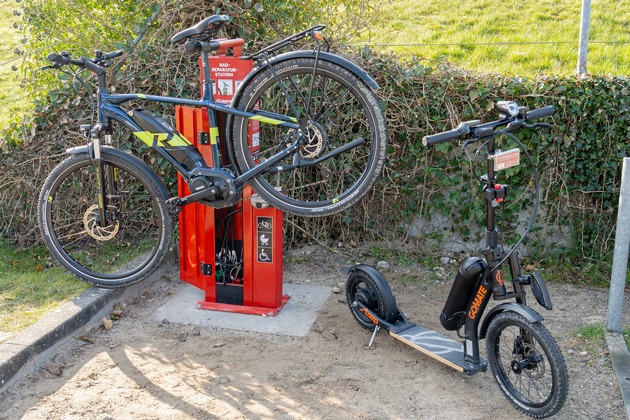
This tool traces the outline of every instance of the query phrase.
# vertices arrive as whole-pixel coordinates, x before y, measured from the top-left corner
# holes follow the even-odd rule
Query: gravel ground
[[[452,418],[523,418],[502,395],[489,372],[466,377],[380,332],[373,349],[366,349],[371,335],[354,321],[342,294],[332,294],[307,335],[302,338],[151,321],[151,314],[181,288],[176,266],[167,275],[147,287],[138,298],[122,303],[123,316],[107,331],[97,324],[80,333],[53,356],[49,364],[18,383],[0,396],[0,419],[111,419],[115,418],[164,419],[366,418],[371,419]],[[545,316],[545,323],[564,353],[570,376],[570,391],[565,405],[555,418],[561,419],[625,419],[625,410],[604,340],[579,337],[580,326],[605,323],[608,291],[548,282],[555,309],[549,313],[534,303],[532,307]],[[382,272],[391,283],[399,307],[413,322],[439,330],[439,315],[457,267],[456,263],[446,264],[442,270],[428,270],[417,265],[391,265]],[[335,287],[346,279],[338,270],[348,264],[347,258],[318,248],[286,252],[284,282]],[[375,263],[366,256],[366,263]]]

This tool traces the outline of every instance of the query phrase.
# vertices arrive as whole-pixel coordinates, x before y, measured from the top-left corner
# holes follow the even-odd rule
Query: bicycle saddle
[[[171,39],[171,43],[176,43],[191,37],[202,34],[207,32],[211,33],[215,32],[222,27],[225,23],[229,21],[229,16],[223,15],[212,15],[193,26],[178,33],[174,35]]]

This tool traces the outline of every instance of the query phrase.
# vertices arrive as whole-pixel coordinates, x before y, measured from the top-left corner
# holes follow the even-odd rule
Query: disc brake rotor
[[[89,207],[85,213],[83,220],[86,233],[97,241],[108,241],[114,238],[118,232],[119,228],[119,221],[110,222],[109,226],[100,226],[97,220],[98,210],[98,205],[95,204]]]
[[[309,121],[306,130],[305,143],[301,144],[300,151],[300,156],[305,159],[315,159],[323,154],[328,145],[328,138],[324,128],[320,123],[313,121]]]

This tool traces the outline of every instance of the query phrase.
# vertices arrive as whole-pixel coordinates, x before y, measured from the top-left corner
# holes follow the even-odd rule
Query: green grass
[[[539,73],[560,75],[575,74],[577,67],[577,55],[581,9],[581,2],[572,0],[504,1],[500,2],[488,0],[465,1],[459,0],[392,0],[380,3],[379,9],[383,14],[381,27],[376,27],[362,40],[370,44],[386,44],[392,46],[380,48],[396,51],[405,55],[413,54],[431,60],[445,60],[463,69],[509,75],[531,76]],[[630,1],[601,0],[592,4],[590,42],[630,42]],[[630,44],[604,44],[590,43],[589,50],[587,72],[596,75],[630,75]],[[425,44],[421,46],[402,46],[410,44]]]
[[[0,241],[0,342],[23,330],[63,303],[76,296],[88,288],[87,284],[77,279],[60,267],[47,268],[50,258],[47,250],[41,247],[25,250],[18,250],[7,244]]]
[[[578,334],[578,338],[587,344],[587,351],[595,351],[605,343],[605,329],[603,324],[588,324],[579,328],[577,332]],[[627,346],[630,348],[630,326],[627,325],[622,327],[622,331]]]
[[[20,57],[13,52],[16,47],[24,51],[24,46],[21,42],[24,34],[14,27],[14,24],[21,24],[21,17],[16,17],[13,13],[19,6],[15,0],[0,0],[0,39],[2,39],[2,43],[0,43],[0,129],[6,128],[9,124],[13,115],[21,115],[29,109],[29,104],[24,92],[20,87],[20,72],[12,69],[13,66],[20,67]]]

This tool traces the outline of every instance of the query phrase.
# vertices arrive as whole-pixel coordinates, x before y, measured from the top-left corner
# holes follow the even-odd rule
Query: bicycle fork
[[[106,227],[111,220],[108,220],[108,200],[115,196],[116,190],[116,169],[110,165],[105,166],[101,153],[101,136],[105,128],[103,124],[97,124],[91,129],[89,134],[91,141],[88,145],[88,155],[92,163],[94,169],[96,181],[98,213],[96,219],[97,226]],[[106,145],[111,145],[112,141],[112,135],[109,131],[104,135]],[[82,130],[87,126],[81,126]]]

